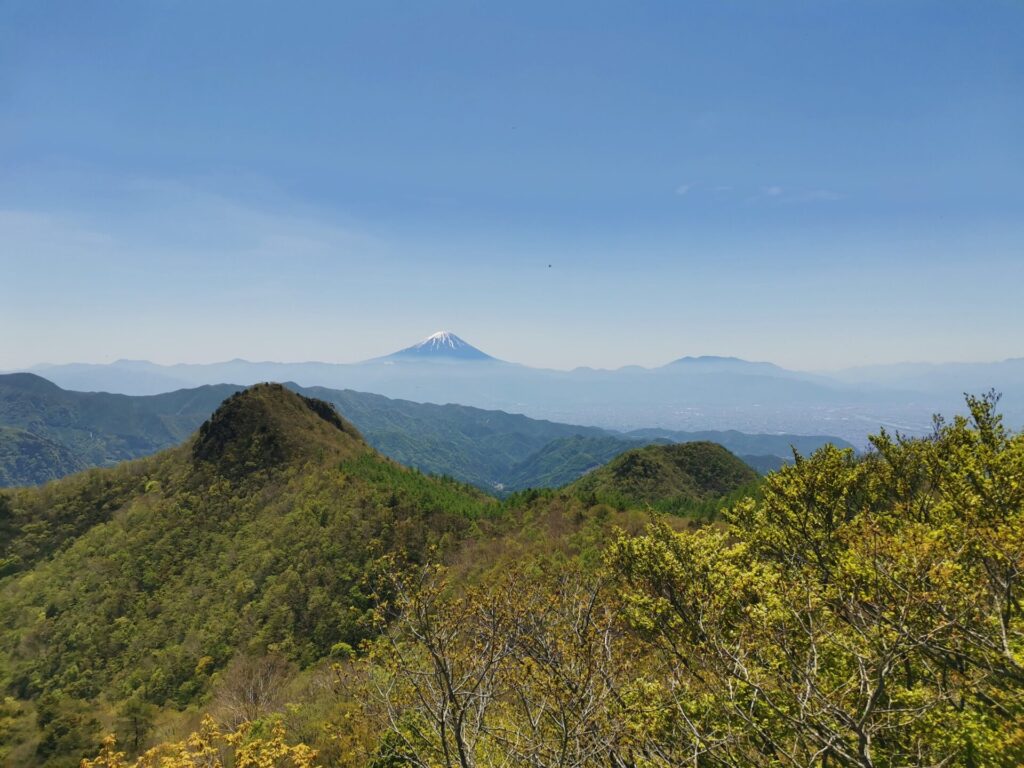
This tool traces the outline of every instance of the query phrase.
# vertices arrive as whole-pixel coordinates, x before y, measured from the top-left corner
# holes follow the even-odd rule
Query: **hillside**
[[[668,511],[679,511],[722,498],[753,485],[758,479],[757,471],[720,445],[708,441],[665,445],[659,444],[630,450],[584,476],[569,486],[568,490],[577,495],[621,506],[650,506]]]
[[[1024,685],[1020,661],[1024,643],[1021,596],[1024,436],[1007,433],[988,398],[968,398],[971,415],[937,423],[933,438],[912,440],[875,436],[875,452],[863,457],[828,447],[766,478],[757,496],[740,501],[715,525],[672,527],[679,520],[665,516],[643,530],[601,503],[575,515],[582,529],[549,515],[570,540],[602,542],[587,526],[602,517],[623,531],[602,548],[597,574],[572,558],[539,560],[525,547],[481,584],[451,590],[461,577],[449,569],[403,597],[366,667],[374,683],[359,689],[370,705],[346,710],[344,723],[367,722],[366,761],[344,765],[400,765],[749,766],[955,766],[969,768],[1024,765]],[[633,459],[628,479],[644,476],[639,458],[663,476],[666,450],[641,449],[592,474],[599,477]],[[436,685],[451,668],[459,671],[458,687]],[[687,446],[692,456],[712,457],[722,449]],[[702,478],[713,489],[729,462]],[[468,757],[460,763],[442,758],[458,748]]]
[[[218,674],[236,655],[273,652],[291,664],[304,665],[365,638],[378,587],[372,581],[377,564],[393,552],[414,563],[457,542],[471,521],[487,513],[494,503],[470,488],[409,471],[378,455],[329,404],[298,395],[279,385],[260,385],[230,397],[184,445],[113,469],[93,470],[39,488],[0,493],[0,562],[7,577],[0,584],[0,685],[40,714],[34,734],[11,753],[14,764],[77,765],[78,757],[93,749],[101,721],[127,700],[151,707],[183,708],[201,698]]]
[[[528,488],[559,487],[569,484],[627,451],[650,444],[665,444],[674,442],[665,437],[637,437],[612,435],[600,436],[576,435],[553,440],[536,453],[512,468],[501,488],[502,492],[512,492]],[[787,457],[769,454],[759,455],[741,454],[738,458],[762,475],[777,470],[792,461],[791,454]],[[743,435],[736,433],[699,433],[721,435],[723,442],[712,441],[727,449],[724,441],[734,444],[758,443],[762,437],[764,447],[779,445],[775,435]],[[807,444],[817,439],[791,435],[795,443]],[[670,433],[679,438],[688,438],[687,433]],[[680,442],[703,442],[699,440],[680,439]]]
[[[295,387],[296,391],[330,402],[360,429],[372,445],[386,455],[401,463],[431,474],[448,475],[494,493],[506,482],[513,469],[553,441],[580,435],[597,437],[610,434],[601,429],[528,418],[522,415],[452,404],[440,405],[392,399],[373,394],[319,387]]]
[[[762,454],[789,458],[791,443],[805,453],[828,442],[846,446],[839,438],[790,435],[749,435],[735,431],[699,433],[644,431],[628,435],[591,427],[533,419],[520,415],[459,405],[439,405],[400,400],[354,391],[289,385],[294,391],[332,403],[363,435],[372,446],[394,460],[431,474],[447,475],[491,492],[529,487],[559,486],[634,444],[667,439],[673,441],[716,440],[737,454]],[[234,385],[207,386],[150,396],[131,396],[67,391],[33,374],[0,375],[0,425],[18,429],[55,444],[66,452],[60,461],[7,434],[0,433],[0,486],[44,481],[84,467],[109,466],[119,461],[145,456],[182,442],[227,397],[241,388]],[[34,466],[30,475],[17,467]]]
[[[61,446],[68,454],[76,468],[104,466],[154,453],[182,442],[209,416],[226,397],[240,388],[232,385],[207,386],[150,396],[132,396],[95,392],[79,392],[62,389],[44,378],[31,374],[9,374],[0,376],[0,426],[17,428]]]
[[[732,430],[710,430],[684,431],[655,428],[636,429],[623,433],[625,437],[632,440],[680,442],[713,442],[724,446],[731,452],[740,456],[775,456],[792,461],[793,448],[803,455],[809,454],[826,444],[830,443],[839,448],[854,448],[849,442],[835,437],[823,435],[775,434],[753,434]]]
[[[617,436],[605,435],[599,436],[575,435],[570,437],[553,440],[539,451],[513,467],[505,482],[503,490],[512,491],[528,488],[559,487],[569,484],[588,472],[604,464],[624,452],[643,444],[644,441],[627,440]]]
[[[129,764],[109,745],[92,768],[181,764],[310,766],[461,765],[442,756],[464,748],[470,765],[555,764],[568,753],[576,766],[628,765],[628,753],[662,755],[653,765],[680,765],[699,749],[723,765],[770,764],[780,745],[806,765],[817,765],[825,747],[851,766],[869,734],[876,765],[1017,765],[1024,754],[1018,658],[1024,643],[1019,591],[1022,439],[1003,430],[991,398],[969,400],[972,417],[943,422],[932,440],[875,439],[876,452],[862,457],[829,446],[765,479],[715,443],[658,444],[630,450],[563,489],[519,492],[500,503],[462,485],[406,470],[379,456],[329,404],[264,384],[232,396],[180,447],[110,469],[91,470],[38,488],[0,492],[0,687],[0,763],[63,768],[98,750],[101,733],[115,732]],[[714,526],[693,518],[723,509]],[[136,763],[133,758],[155,744],[158,751]],[[818,705],[804,713],[808,689]]]
[[[30,484],[45,481],[85,467],[104,466],[147,455],[182,442],[227,397],[241,388],[234,385],[215,385],[151,396],[132,396],[64,390],[33,374],[0,375],[0,425],[29,433],[63,448],[63,461],[42,466],[22,439],[15,443],[14,433],[0,433],[0,485]],[[363,433],[370,444],[396,461],[432,474],[447,475],[492,491],[501,483],[511,468],[556,439],[579,434],[602,435],[601,429],[538,420],[519,415],[455,405],[432,405],[392,399],[373,394],[288,384],[294,390],[332,403]],[[29,464],[38,468],[30,474],[15,467]]]
[[[0,487],[39,484],[68,475],[86,468],[89,464],[62,444],[22,429],[0,426]]]

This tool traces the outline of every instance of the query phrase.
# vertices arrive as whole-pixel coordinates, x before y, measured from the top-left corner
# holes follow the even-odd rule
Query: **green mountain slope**
[[[86,468],[88,464],[72,451],[59,443],[19,428],[0,426],[0,486],[35,485],[65,476]]]
[[[752,486],[759,479],[756,471],[722,446],[708,441],[663,445],[652,445],[627,451],[603,466],[587,474],[568,487],[569,492],[620,506],[651,506],[668,511],[679,511],[698,506],[703,502],[715,501]]]
[[[396,461],[432,474],[447,475],[492,491],[503,482],[510,469],[553,440],[575,435],[606,435],[605,430],[532,419],[524,416],[455,405],[422,404],[365,393],[288,384],[295,391],[332,403],[360,430],[370,444]],[[87,466],[109,466],[119,461],[145,456],[180,443],[227,397],[242,388],[232,385],[207,386],[159,395],[141,397],[65,391],[33,374],[0,375],[0,425],[16,428],[64,446],[77,469]],[[0,449],[7,444],[0,468],[11,480],[0,485],[32,483],[62,475],[58,465],[29,477],[14,471],[22,446],[0,434]]]
[[[36,489],[0,490],[0,545],[11,570],[0,583],[0,765],[64,767],[98,751],[100,733],[116,732],[119,743],[90,765],[115,768],[181,765],[345,766],[460,765],[509,764],[628,765],[632,755],[654,755],[659,765],[682,765],[699,753],[718,765],[772,765],[783,748],[804,765],[820,765],[824,747],[860,766],[868,733],[873,765],[1022,765],[1020,664],[1024,635],[1021,598],[1024,437],[1007,433],[994,413],[995,395],[968,400],[972,416],[939,423],[934,439],[908,441],[879,434],[866,457],[828,447],[760,482],[740,459],[712,442],[634,448],[563,489],[520,492],[499,503],[463,486],[404,469],[378,455],[328,405],[267,384],[229,398],[186,444],[153,457],[76,475]],[[747,490],[754,492],[712,525],[647,510],[710,511]],[[809,689],[819,706],[804,716]],[[134,758],[161,741],[160,752]]]
[[[776,471],[793,462],[789,459],[774,455],[756,455],[744,454],[739,457],[760,474],[765,475]]]
[[[793,447],[802,454],[806,455],[829,443],[839,448],[854,448],[849,442],[833,436],[759,433],[753,434],[730,430],[682,431],[651,428],[634,430],[624,433],[626,438],[646,441],[665,440],[672,442],[713,442],[723,446],[736,455],[769,455],[791,460]]]
[[[85,466],[104,466],[150,454],[183,442],[222,401],[240,388],[232,385],[207,386],[159,395],[138,397],[105,393],[90,393],[65,390],[34,374],[9,374],[0,376],[0,425],[18,428],[60,445],[72,455],[76,463]]]
[[[669,444],[665,438],[645,439],[629,439],[613,436],[576,436],[553,440],[540,450],[512,468],[501,488],[502,492],[512,492],[529,488],[560,487],[570,483],[627,451],[650,444]],[[770,455],[739,455],[740,459],[760,474],[766,474],[790,463],[791,459]]]
[[[442,405],[418,403],[348,390],[333,390],[319,387],[307,388],[296,387],[296,391],[331,402],[356,425],[374,447],[399,462],[432,474],[448,475],[493,492],[508,484],[513,469],[553,441],[579,436],[602,437],[612,434],[602,429],[534,419],[525,416],[452,404]],[[536,479],[531,484],[541,485]]]
[[[620,525],[635,529],[649,518],[642,512],[610,512],[601,501],[624,507],[653,505],[673,511],[699,511],[742,486],[753,474],[721,447],[707,444],[654,446],[630,452],[564,490],[519,495],[503,505],[470,487],[403,468],[378,454],[330,404],[267,383],[231,395],[183,445],[111,468],[93,469],[38,487],[0,491],[0,686],[11,698],[1,703],[13,728],[0,738],[0,752],[11,765],[71,766],[94,750],[101,731],[111,728],[143,745],[145,723],[187,722],[187,712],[211,706],[240,663],[269,658],[287,666],[293,676],[328,658],[346,658],[350,650],[377,630],[372,617],[391,587],[378,577],[396,558],[409,566],[449,559],[470,574],[489,573],[520,556],[539,565],[569,556],[596,562]],[[577,444],[567,458],[620,448],[595,437],[563,440]]]
[[[513,491],[533,487],[561,487],[576,480],[586,473],[599,467],[624,452],[637,447],[643,443],[612,436],[588,436],[579,435],[551,441],[539,451],[513,467],[504,486],[504,490]]]
[[[201,698],[218,672],[236,655],[272,653],[301,666],[366,637],[374,601],[376,564],[394,552],[415,563],[461,539],[471,520],[487,513],[495,503],[471,488],[409,471],[380,456],[326,403],[304,398],[278,385],[261,385],[230,397],[190,440],[179,447],[110,469],[93,470],[39,488],[0,492],[0,558],[8,574],[0,584],[0,685],[38,712],[36,736],[14,753],[23,764],[72,765],[94,746],[99,717],[128,700],[148,706],[183,707]]]
[[[844,446],[843,441],[826,437],[808,438],[792,435],[748,435],[737,432],[684,433],[649,430],[625,435],[601,429],[533,419],[520,415],[456,405],[438,405],[391,399],[374,394],[287,384],[294,391],[330,402],[362,433],[370,445],[400,463],[431,474],[447,475],[492,492],[502,493],[519,488],[560,486],[633,445],[669,440],[675,442],[710,438],[738,454],[762,454],[789,457],[791,443],[805,452],[831,441]],[[84,467],[109,466],[120,461],[145,456],[183,442],[224,399],[241,388],[233,385],[207,386],[159,395],[138,397],[66,391],[33,374],[0,375],[0,425],[18,429],[61,447],[66,453],[48,463],[38,447],[0,431],[0,486],[41,482]]]

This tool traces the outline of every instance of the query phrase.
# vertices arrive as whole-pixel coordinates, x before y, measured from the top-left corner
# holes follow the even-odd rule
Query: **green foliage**
[[[0,544],[7,575],[0,579],[0,680],[8,695],[0,705],[0,761],[63,767],[98,752],[101,734],[114,730],[94,766],[219,764],[311,765],[315,749],[323,765],[496,765],[667,766],[1010,766],[1024,763],[1024,624],[1020,594],[1024,563],[1024,437],[1004,430],[992,395],[967,399],[971,417],[937,422],[934,436],[920,441],[879,434],[867,456],[828,446],[758,481],[751,468],[715,443],[657,445],[627,452],[564,490],[519,490],[501,503],[451,479],[429,477],[378,456],[330,407],[265,384],[233,398],[185,446],[110,470],[94,470],[39,488],[0,492]],[[204,709],[221,719],[196,726]],[[156,734],[169,742],[145,753]]]
[[[611,436],[574,435],[570,437],[554,440],[532,455],[512,468],[503,484],[506,491],[513,491],[531,487],[560,487],[579,479],[582,475],[603,465],[622,453],[638,446],[638,442]]]
[[[678,514],[710,515],[721,506],[722,498],[734,494],[745,494],[753,489],[758,479],[757,472],[717,443],[695,442],[666,445],[652,445],[623,453],[608,464],[588,474],[569,487],[569,491],[593,503],[603,503],[622,508],[648,505],[656,510]]]
[[[80,761],[94,752],[99,736],[100,725],[85,703],[59,695],[51,694],[40,698],[37,704],[37,723],[40,735],[35,754],[44,764],[58,768],[77,766]]]
[[[279,384],[267,383],[234,394],[227,398],[210,418],[201,425],[191,448],[194,461],[212,464],[217,474],[236,479],[267,470],[300,457],[316,454],[321,457],[328,452],[338,453],[341,447],[351,444],[343,455],[363,452],[364,442],[357,430],[347,422],[326,402],[295,394]]]
[[[21,373],[0,376],[0,425],[13,429],[7,432],[0,431],[0,485],[18,485],[43,482],[87,467],[110,466],[118,462],[147,455],[178,444],[185,440],[225,397],[239,388],[230,385],[210,386],[147,397],[135,397],[105,393],[67,391],[36,375]]]
[[[10,696],[2,696],[0,700],[0,764],[4,765],[13,764],[12,754],[19,746],[23,753],[27,752],[30,745],[31,736],[35,729],[30,721],[31,716],[26,705]]]
[[[34,489],[17,489],[0,492],[0,527],[6,535],[0,536],[0,577],[32,567],[36,563],[71,545],[76,538],[94,526],[111,518],[117,510],[129,500],[143,494],[148,472],[162,473],[171,459],[167,457],[155,457],[145,463],[126,463],[109,470],[89,470],[61,481]]]
[[[1024,757],[1024,622],[1019,606],[1024,568],[1024,436],[1009,437],[995,412],[995,397],[969,398],[972,418],[937,424],[935,436],[927,440],[895,439],[884,433],[874,439],[875,452],[859,461],[850,452],[827,447],[766,479],[761,498],[737,504],[727,530],[706,528],[685,536],[657,526],[645,538],[621,538],[610,557],[620,574],[631,622],[674,681],[666,706],[682,715],[661,748],[666,754],[701,755],[711,764],[809,765],[819,760],[841,765],[1020,765]]]
[[[485,517],[494,502],[466,486],[406,470],[373,453],[350,426],[283,388],[263,385],[233,399],[194,442],[155,457],[4,496],[0,523],[15,531],[7,556],[32,570],[0,580],[0,682],[23,699],[60,704],[41,710],[39,760],[53,766],[99,736],[89,716],[102,698],[113,703],[122,745],[145,741],[153,706],[180,708],[199,701],[216,682],[218,673],[236,654],[274,652],[303,666],[329,655],[334,647],[355,647],[369,634],[378,588],[375,579],[378,561],[394,552],[415,563],[460,541],[471,519]],[[272,461],[262,447],[273,444]]]
[[[371,687],[355,688],[352,695],[370,698],[367,719],[379,733],[380,754],[414,765],[465,766],[531,765],[777,767],[1016,766],[1024,764],[1024,616],[1021,611],[1021,580],[1024,575],[1024,436],[1009,436],[995,412],[995,397],[969,398],[970,418],[938,423],[931,440],[875,437],[875,452],[859,460],[849,451],[826,447],[767,478],[761,496],[736,503],[725,523],[675,531],[664,516],[639,536],[623,530],[607,552],[607,573],[580,566],[579,559],[543,558],[529,547],[513,561],[472,580],[429,567],[417,577],[400,572],[383,633],[371,652]],[[584,517],[600,513],[563,494],[529,492],[515,495],[508,506],[529,529],[545,504]]]
[[[73,452],[57,442],[31,433],[23,429],[0,426],[0,487],[40,484],[84,469],[89,465]]]
[[[553,441],[578,436],[609,436],[604,430],[532,419],[525,416],[452,404],[440,405],[417,403],[347,390],[336,390],[317,387],[297,390],[330,402],[357,426],[376,449],[403,464],[431,474],[452,476],[493,493],[502,485],[511,487],[510,478],[518,473],[516,468]],[[538,481],[531,479],[527,484],[537,485]]]

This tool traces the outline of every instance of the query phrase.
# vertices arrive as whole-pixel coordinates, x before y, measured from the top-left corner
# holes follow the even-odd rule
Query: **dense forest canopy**
[[[116,766],[616,766],[1012,766],[1024,763],[1024,628],[1019,597],[1024,551],[1024,438],[1003,428],[994,395],[968,399],[969,416],[937,421],[931,438],[907,439],[881,432],[867,455],[827,446],[755,483],[719,447],[652,446],[601,469],[589,485],[515,494],[500,504],[464,486],[425,477],[379,458],[350,427],[283,390],[262,389],[226,408],[185,448],[99,474],[82,475],[42,490],[0,495],[0,525],[16,544],[1,589],[0,669],[7,694],[0,713],[0,753],[9,764]],[[692,504],[658,512],[658,498],[631,496],[678,482],[695,495]]]

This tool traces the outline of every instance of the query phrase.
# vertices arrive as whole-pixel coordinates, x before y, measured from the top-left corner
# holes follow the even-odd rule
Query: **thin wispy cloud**
[[[760,195],[754,197],[756,199],[769,200],[774,202],[799,204],[804,203],[824,203],[838,201],[844,199],[844,195],[828,189],[790,189],[779,186],[770,186],[763,189]]]
[[[813,190],[794,196],[794,202],[828,202],[842,200],[845,196],[837,192],[824,189]]]
[[[724,184],[698,187],[692,183],[678,185],[675,190],[675,196],[684,196],[704,192],[705,196],[710,196],[721,201],[735,200],[747,203],[765,202],[780,203],[819,203],[840,201],[846,198],[844,194],[826,188],[796,189],[777,184],[764,185],[753,190],[739,186]]]

